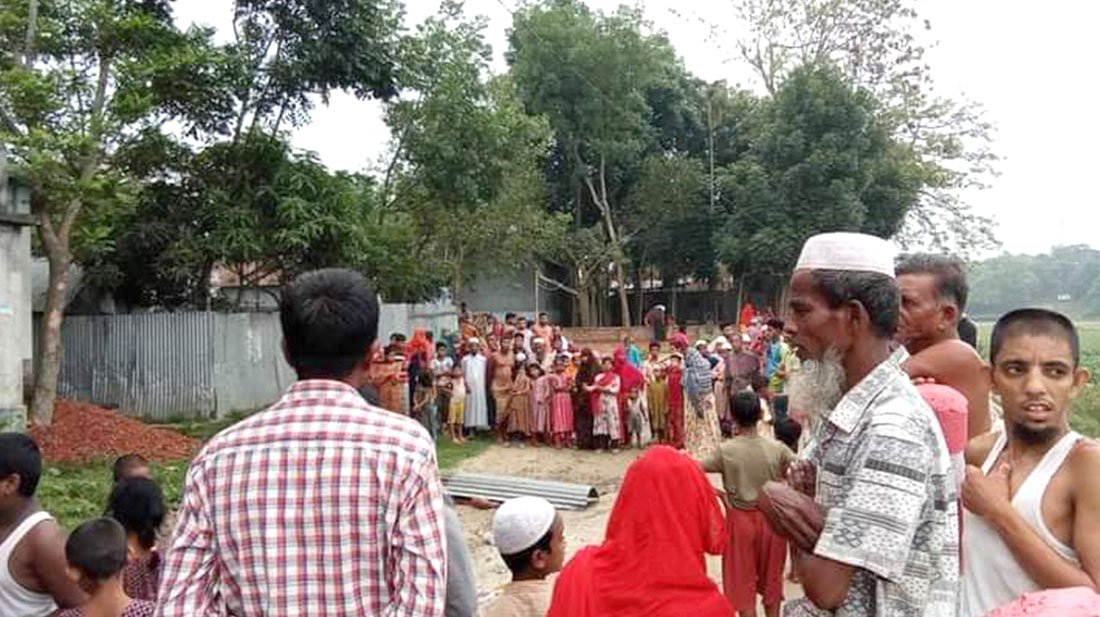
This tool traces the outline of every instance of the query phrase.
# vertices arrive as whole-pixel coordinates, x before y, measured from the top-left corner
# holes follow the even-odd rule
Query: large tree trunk
[[[67,276],[71,261],[67,248],[67,238],[62,238],[59,245],[47,250],[49,265],[49,284],[47,292],[44,318],[41,325],[41,342],[33,396],[30,411],[30,419],[36,426],[49,426],[52,421],[54,404],[56,396],[60,370],[62,348],[61,341],[61,327],[63,322],[67,284]]]
[[[605,158],[601,156],[599,175],[600,181],[600,191],[597,190],[592,180],[591,174],[585,175],[585,181],[595,203],[601,214],[610,244],[616,249],[612,257],[612,261],[618,286],[617,291],[621,313],[621,326],[629,328],[631,324],[631,319],[629,302],[626,292],[626,279],[623,266],[624,257],[622,244],[613,221],[610,205],[607,198],[606,179],[606,165]]]

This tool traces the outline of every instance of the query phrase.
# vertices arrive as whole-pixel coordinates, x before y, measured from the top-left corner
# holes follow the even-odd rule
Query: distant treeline
[[[1012,309],[1027,306],[1040,306],[1058,310],[1076,318],[1089,318],[1100,317],[1100,251],[1084,245],[1054,247],[1049,254],[1033,255],[1017,255],[1007,254],[972,264],[969,271],[970,293],[968,312],[977,319],[992,319]]]

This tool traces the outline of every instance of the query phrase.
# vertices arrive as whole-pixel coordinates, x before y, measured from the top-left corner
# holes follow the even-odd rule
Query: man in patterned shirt
[[[791,385],[791,407],[818,416],[806,460],[794,465],[789,486],[772,483],[766,486],[761,506],[772,525],[799,548],[793,557],[807,597],[787,604],[786,617],[834,615],[841,617],[954,617],[958,594],[958,512],[950,459],[939,424],[901,367],[906,358],[905,350],[890,351],[898,320],[899,294],[894,277],[894,252],[886,241],[862,234],[838,233],[817,235],[807,241],[790,283],[788,329],[804,363]]]
[[[304,274],[284,288],[280,306],[285,355],[300,379],[271,407],[220,433],[206,444],[188,470],[177,526],[167,554],[157,609],[157,617],[202,617],[227,614],[253,617],[346,616],[443,616],[446,585],[446,549],[443,530],[444,508],[434,446],[425,429],[414,420],[368,405],[356,390],[368,381],[369,361],[376,346],[379,311],[375,293],[362,276],[347,270],[323,270]]]

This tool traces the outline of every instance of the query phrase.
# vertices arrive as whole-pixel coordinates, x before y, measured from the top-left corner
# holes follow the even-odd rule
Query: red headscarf
[[[547,617],[574,617],[691,615],[695,617],[731,617],[734,613],[727,599],[707,576],[704,553],[720,554],[726,545],[726,526],[714,490],[694,461],[667,446],[654,446],[630,466],[609,520],[604,544],[584,548],[568,563],[557,581]]]
[[[613,371],[620,376],[621,384],[621,392],[623,397],[632,390],[643,386],[645,382],[644,374],[638,369],[629,363],[626,358],[626,354],[624,349],[618,347],[613,354]]]
[[[410,357],[417,354],[422,354],[423,359],[430,359],[434,352],[432,342],[427,338],[427,330],[419,329],[414,331],[413,335],[406,347],[406,351]]]

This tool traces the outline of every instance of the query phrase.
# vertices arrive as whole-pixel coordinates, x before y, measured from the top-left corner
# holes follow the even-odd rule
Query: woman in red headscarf
[[[630,466],[610,517],[603,545],[585,547],[566,565],[556,584],[547,617],[645,616],[650,617],[689,615],[693,617],[732,617],[732,606],[707,575],[704,554],[721,554],[726,542],[726,531],[723,514],[714,490],[694,461],[667,446],[654,446]]]
[[[643,388],[645,383],[644,373],[628,361],[626,351],[621,347],[614,350],[612,361],[614,373],[618,375],[620,380],[619,397],[619,413],[621,425],[620,432],[624,437],[628,435],[628,414],[626,405],[631,391]]]

